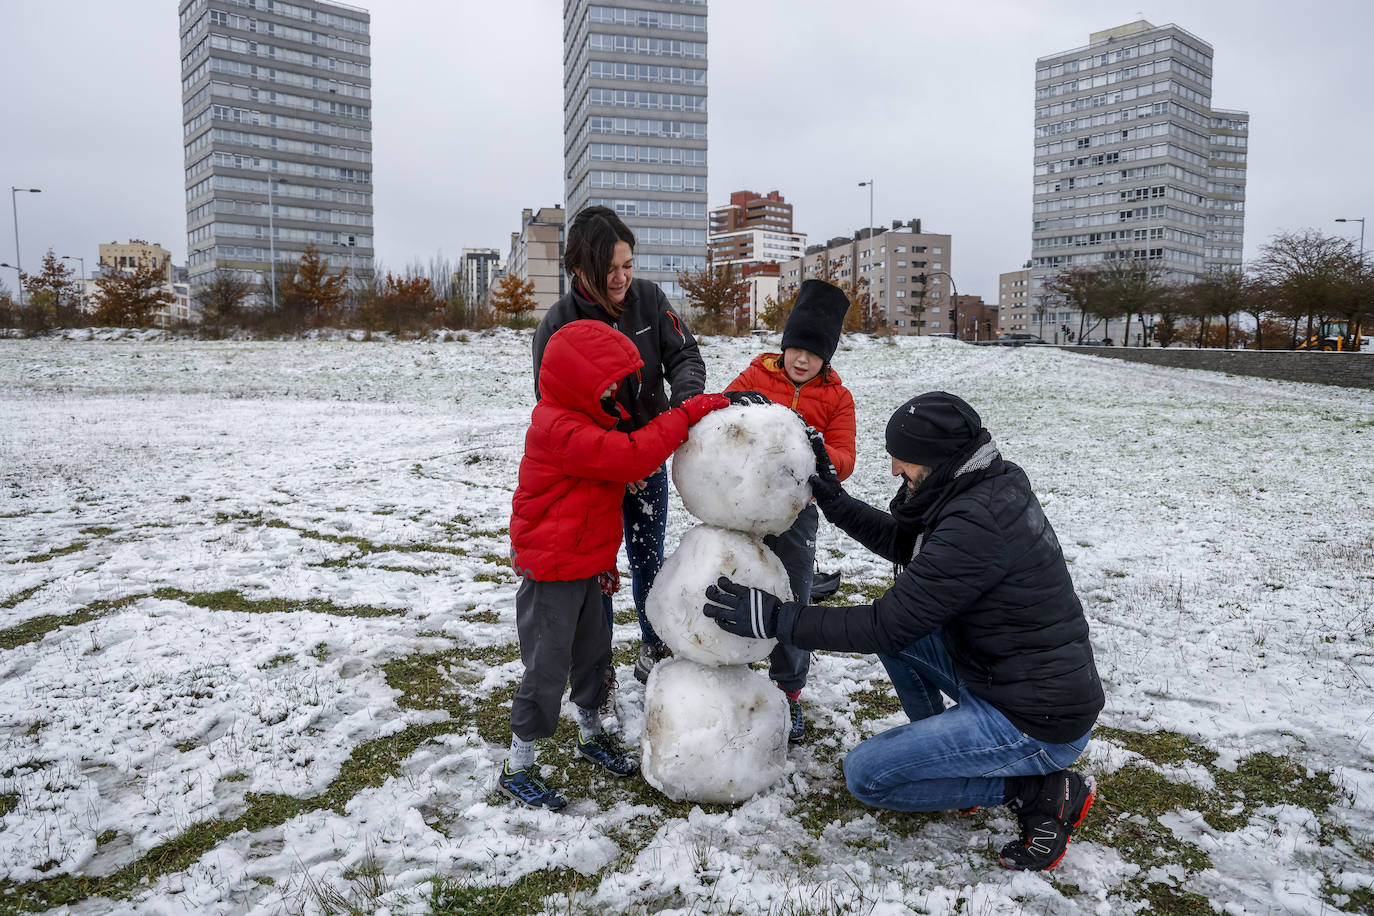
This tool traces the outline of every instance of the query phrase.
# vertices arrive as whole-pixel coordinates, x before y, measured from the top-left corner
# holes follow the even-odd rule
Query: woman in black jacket
[[[884,558],[902,566],[891,588],[870,605],[845,608],[805,607],[724,580],[708,590],[705,611],[723,628],[742,635],[771,636],[799,648],[878,653],[911,721],[863,742],[846,757],[845,773],[850,792],[869,805],[903,811],[932,811],[1007,804],[1018,813],[1023,837],[1002,849],[1000,860],[1008,868],[1040,870],[1057,864],[1095,797],[1095,782],[1066,768],[1081,755],[1104,700],[1082,611],[1056,538],[1022,469],[1002,458],[973,408],[952,394],[932,392],[911,399],[894,413],[885,432],[894,474],[904,480],[887,513],[844,494],[822,447],[817,450],[818,474],[811,479],[817,502],[828,520]],[[956,701],[947,709],[942,694]]]
[[[625,417],[616,428],[631,433],[674,406],[705,390],[705,367],[693,335],[654,282],[633,278],[635,236],[612,209],[592,205],[576,213],[568,229],[563,263],[571,281],[571,290],[550,308],[535,332],[533,350],[535,393],[538,398],[538,379],[544,348],[552,334],[569,322],[581,319],[600,320],[620,330],[636,344],[644,364],[633,384],[621,385],[614,396]],[[644,480],[628,485],[623,505],[625,545],[632,575],[632,591],[642,638],[634,675],[644,682],[656,661],[670,654],[645,616],[645,600],[663,560],[668,504],[668,487],[666,465]],[[603,713],[614,714],[614,671]],[[608,620],[612,614],[609,593],[619,585],[607,583],[605,605]]]

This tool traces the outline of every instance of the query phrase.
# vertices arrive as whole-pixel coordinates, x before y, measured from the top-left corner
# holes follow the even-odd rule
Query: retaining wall
[[[1374,352],[1327,352],[1158,348],[1061,346],[1065,351],[1163,366],[1220,371],[1233,374],[1305,382],[1374,389]]]

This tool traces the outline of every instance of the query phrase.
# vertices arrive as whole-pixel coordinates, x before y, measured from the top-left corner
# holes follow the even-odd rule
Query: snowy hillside
[[[1369,392],[1132,365],[1049,349],[976,348],[945,340],[846,341],[834,364],[858,402],[859,460],[849,491],[883,506],[895,490],[881,438],[890,410],[920,390],[949,389],[975,404],[1006,458],[1025,466],[1063,545],[1088,615],[1108,703],[1084,762],[1102,795],[1059,868],[1043,875],[1004,872],[995,856],[1016,825],[1004,808],[963,815],[902,815],[865,809],[846,794],[839,761],[859,739],[904,721],[880,664],[873,657],[817,652],[806,693],[812,740],[790,750],[785,779],[738,808],[671,803],[638,778],[612,782],[570,753],[571,720],[540,759],[572,803],[561,815],[520,809],[491,791],[508,739],[509,698],[520,675],[505,527],[532,396],[529,333],[500,331],[453,342],[0,341],[0,912],[69,905],[79,913],[869,913],[1374,912],[1374,401]],[[823,522],[819,565],[844,574],[839,603],[859,603],[889,583],[892,569]],[[639,741],[643,690],[629,673],[638,634],[626,589],[617,598],[616,644],[626,739]],[[711,388],[723,387],[769,339],[703,341]],[[693,522],[674,495],[668,549]]]

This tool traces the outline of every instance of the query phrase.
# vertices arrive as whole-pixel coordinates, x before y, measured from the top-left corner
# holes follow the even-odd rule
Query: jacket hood
[[[645,365],[634,343],[621,332],[601,321],[582,319],[566,324],[551,336],[543,354],[538,382],[541,398],[592,417],[605,428],[613,427],[619,418],[609,413],[602,405],[601,394],[607,387],[624,379]]]

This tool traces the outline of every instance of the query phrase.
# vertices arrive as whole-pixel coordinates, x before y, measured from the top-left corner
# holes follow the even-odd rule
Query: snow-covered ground
[[[814,739],[791,749],[785,779],[734,809],[673,804],[637,779],[611,784],[553,747],[541,759],[573,799],[562,815],[518,809],[490,791],[505,749],[504,706],[519,675],[505,526],[532,395],[528,333],[501,331],[439,343],[0,340],[0,911],[66,899],[80,913],[232,913],[355,912],[504,911],[1116,913],[1192,900],[1231,913],[1369,911],[1374,883],[1374,401],[1369,392],[1133,365],[1050,349],[976,348],[945,340],[845,341],[834,363],[858,402],[859,463],[848,489],[880,505],[895,491],[881,441],[892,408],[924,389],[952,390],[976,405],[1005,455],[1026,467],[1063,544],[1089,616],[1108,703],[1083,765],[1100,775],[1102,799],[1060,868],[1046,875],[1010,874],[994,855],[1016,826],[1004,811],[916,818],[862,810],[844,795],[838,760],[860,738],[903,721],[873,657],[818,652],[806,694]],[[841,571],[852,599],[889,581],[890,568],[823,523],[820,566]],[[711,388],[723,387],[769,339],[703,341]],[[638,742],[643,694],[627,665],[638,627],[617,626],[624,735]],[[669,548],[694,522],[673,497]],[[1259,761],[1279,762],[1265,781],[1237,784]],[[1329,809],[1296,789],[1327,786],[1335,782]],[[1152,751],[1152,739],[1185,748],[1179,755]]]

